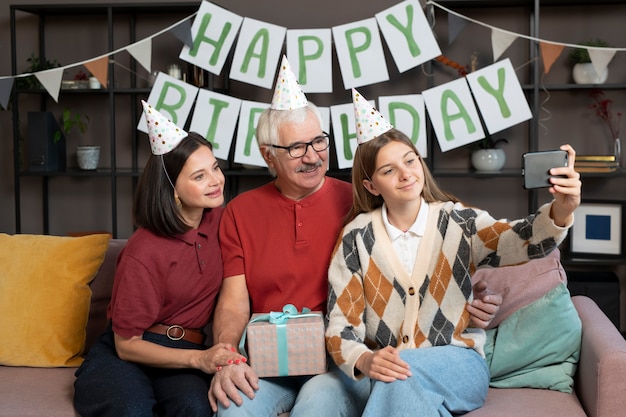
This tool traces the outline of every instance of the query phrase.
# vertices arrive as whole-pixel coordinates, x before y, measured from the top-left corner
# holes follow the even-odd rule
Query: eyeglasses
[[[307,152],[310,145],[314,151],[319,152],[326,150],[330,146],[330,142],[328,133],[322,132],[323,134],[313,139],[312,141],[304,143],[305,142],[300,142],[293,144],[289,146],[282,146],[270,144],[272,148],[284,149],[288,151],[289,156],[292,158],[300,158],[304,156]]]

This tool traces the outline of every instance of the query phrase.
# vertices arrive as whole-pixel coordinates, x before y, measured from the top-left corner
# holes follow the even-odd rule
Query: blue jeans
[[[410,365],[412,374],[407,380],[399,380],[389,383],[378,381],[372,381],[372,391],[362,417],[392,416],[397,417],[450,417],[454,414],[466,413],[482,406],[486,398],[489,384],[489,371],[485,360],[473,349],[449,346],[402,350],[399,356]]]
[[[243,399],[243,404],[238,406],[231,402],[230,407],[224,408],[220,403],[217,417],[274,417],[285,412],[290,412],[290,417],[340,417],[360,417],[368,397],[370,389],[370,382],[366,378],[359,381],[355,381],[349,378],[331,362],[329,372],[311,377],[293,377],[263,378],[259,380],[259,387],[253,400],[240,393]]]

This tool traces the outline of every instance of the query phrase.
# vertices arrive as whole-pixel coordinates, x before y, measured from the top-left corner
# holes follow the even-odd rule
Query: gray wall
[[[370,17],[399,2],[392,0],[373,2],[355,2],[320,0],[316,2],[273,0],[214,0],[219,4],[242,16],[246,16],[291,28],[329,27]],[[552,92],[541,97],[547,100],[542,109],[536,116],[542,120],[540,148],[549,149],[569,141],[582,153],[608,153],[608,138],[603,126],[596,121],[587,106],[589,100],[585,93]],[[545,8],[542,12],[541,31],[543,39],[572,43],[577,43],[592,37],[602,37],[615,46],[625,46],[626,27],[623,23],[626,6],[584,6],[564,8]],[[52,235],[97,228],[95,219],[101,215],[110,216],[110,205],[106,192],[101,191],[109,186],[106,181],[57,178],[51,184],[53,199],[51,206]],[[526,214],[526,194],[518,184],[508,180],[468,180],[455,178],[441,180],[443,186],[471,203],[487,209],[499,217],[518,217]],[[10,111],[0,111],[0,232],[13,233],[15,229],[14,212],[12,123]],[[482,66],[492,63],[489,31],[470,23],[459,40],[449,46],[447,40],[447,15],[438,10],[435,31],[444,54],[464,64],[468,63],[471,52],[477,52]],[[46,40],[51,52],[49,56],[57,58],[65,65],[106,53],[106,42],[93,35],[93,28],[74,28],[68,24],[68,31]],[[399,74],[390,58],[388,64],[391,81],[358,89],[367,97],[376,98],[381,95],[419,93],[426,86],[426,77],[421,67]],[[529,16],[525,8],[481,9],[458,10],[468,16],[492,25],[519,33],[527,33]],[[42,204],[40,178],[23,178],[22,212],[24,233],[40,233]],[[164,66],[177,58],[181,45],[171,36],[161,36],[154,41],[153,59],[156,69],[164,70]],[[509,139],[507,168],[520,167],[519,157],[526,149],[527,126],[521,125],[502,133]],[[0,57],[0,74],[10,74],[10,33],[8,4],[0,8]],[[19,22],[21,43],[19,48],[18,73],[26,70],[26,59],[37,47],[33,19]],[[526,61],[528,42],[519,38],[502,57],[510,57],[522,83],[528,82],[530,66]],[[118,213],[122,238],[133,232],[130,219],[131,191],[130,181],[119,184],[120,203]],[[591,181],[591,187],[585,189],[585,197],[626,199],[623,183],[616,189],[614,184],[602,181]],[[325,106],[349,101],[349,94],[345,91],[335,62],[335,94],[311,94],[308,99]],[[272,91],[232,81],[230,94],[239,98],[269,102]],[[441,155],[436,144],[435,158],[447,167],[469,168],[468,148],[463,148]],[[546,83],[571,83],[570,68],[565,51],[545,78]],[[611,64],[610,83],[626,83],[626,53],[618,53]],[[179,19],[155,18],[143,23],[141,30],[145,37]],[[447,68],[436,67],[435,85],[454,79],[456,74]],[[106,129],[106,118],[98,119],[98,104],[92,104],[92,130]],[[626,95],[621,89],[610,92],[617,108],[626,109]],[[244,179],[241,184],[242,189],[252,188],[267,179]],[[119,114],[120,123],[134,123]],[[29,1],[12,0],[12,4],[28,4]],[[81,3],[103,3],[99,0],[85,0]],[[135,3],[159,3],[155,1],[135,0]],[[144,159],[149,149],[145,145],[141,154]],[[546,200],[551,197],[547,193],[540,198]],[[68,146],[68,158],[73,157]],[[63,102],[55,109],[62,110]]]

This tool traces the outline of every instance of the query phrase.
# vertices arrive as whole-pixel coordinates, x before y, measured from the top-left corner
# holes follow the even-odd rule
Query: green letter
[[[420,125],[421,121],[418,113],[415,108],[411,106],[407,103],[397,102],[393,102],[389,104],[390,121],[391,125],[396,126],[395,115],[395,110],[404,110],[408,112],[414,121],[412,133],[409,136],[414,144],[416,144],[418,139]]]
[[[207,140],[213,144],[214,149],[219,149],[219,143],[215,142],[215,135],[218,124],[219,116],[222,110],[228,107],[229,103],[221,100],[217,100],[213,98],[209,98],[209,104],[213,106],[215,110],[213,112],[211,121],[205,137]]]
[[[496,100],[499,106],[500,112],[503,118],[507,118],[511,116],[511,112],[509,107],[504,98],[505,72],[505,68],[498,68],[498,90],[493,89],[484,76],[478,76],[478,82],[483,89],[488,93],[492,95]]]
[[[214,46],[215,49],[208,63],[213,66],[216,65],[220,52],[223,46],[224,41],[231,29],[232,25],[229,21],[223,27],[220,37],[217,41],[207,38],[204,34],[208,26],[212,16],[211,14],[207,14],[202,17],[202,19],[200,27],[194,39],[192,48],[190,48],[189,54],[195,57],[197,54],[200,46],[203,41]]]
[[[306,72],[306,61],[311,60],[318,59],[321,55],[323,51],[323,44],[321,40],[317,37],[313,36],[303,36],[298,38],[299,61],[299,69],[298,80],[301,85],[306,85],[307,81]],[[317,51],[310,55],[304,55],[304,43],[307,41],[311,41],[317,44]]]
[[[248,126],[248,131],[245,142],[244,151],[244,156],[250,156],[251,154],[252,139],[255,137],[255,130],[256,132],[255,125],[256,115],[262,113],[264,109],[257,108],[253,108],[250,110]]]
[[[468,113],[456,94],[451,90],[444,90],[444,91],[441,97],[441,111],[445,130],[445,140],[450,141],[455,140],[450,126],[451,122],[457,119],[464,119],[468,133],[475,133],[476,128]],[[448,108],[449,100],[455,103],[459,110],[458,114],[448,114]]]
[[[267,52],[269,41],[269,32],[265,29],[260,29],[255,35],[252,40],[246,52],[245,57],[242,64],[241,70],[242,74],[247,72],[250,61],[251,58],[256,57],[259,59],[259,64],[258,77],[262,79],[265,75],[267,56]],[[257,54],[254,53],[255,44],[260,41],[261,43],[261,51]]]
[[[407,5],[407,14],[408,22],[406,27],[402,26],[395,16],[391,15],[391,14],[387,16],[387,20],[403,34],[406,38],[410,53],[413,57],[417,57],[421,52],[420,48],[415,40],[412,36],[413,10],[412,5]]]
[[[352,66],[353,70],[353,74],[355,78],[361,77],[361,72],[360,67],[358,61],[356,57],[357,53],[368,49],[371,43],[371,32],[364,27],[347,30],[345,34]],[[358,32],[362,32],[365,36],[365,42],[360,47],[355,47],[352,41],[352,35]]]
[[[175,111],[183,106],[186,100],[186,93],[183,87],[167,81],[163,85],[163,89],[162,89],[157,102],[155,108],[161,112],[167,112],[171,117],[170,121],[178,126],[177,116]],[[180,99],[177,103],[171,104],[165,104],[164,101],[168,88],[172,88],[176,90],[180,93]]]
[[[344,158],[347,160],[352,160],[353,157],[350,144],[350,140],[356,138],[356,133],[350,135],[348,128],[348,118],[346,114],[341,114],[340,117],[342,132],[342,136],[344,139]]]

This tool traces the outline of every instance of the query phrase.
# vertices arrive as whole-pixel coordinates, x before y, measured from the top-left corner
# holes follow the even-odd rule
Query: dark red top
[[[156,235],[146,229],[140,228],[131,236],[119,256],[111,301],[108,310],[109,317],[112,321],[114,332],[126,338],[143,334],[144,330],[156,323],[174,324],[189,328],[202,328],[208,323],[214,309],[223,274],[220,250],[218,242],[218,226],[223,211],[222,207],[204,211],[204,215],[199,227],[175,238],[169,238]]]

